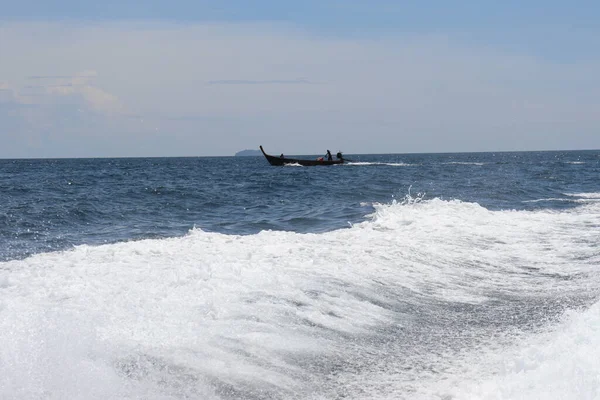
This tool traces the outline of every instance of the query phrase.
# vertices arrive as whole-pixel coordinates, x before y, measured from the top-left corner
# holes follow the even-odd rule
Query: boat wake
[[[346,165],[353,166],[365,166],[376,165],[395,166],[399,167],[412,166],[418,166],[418,164],[401,163],[383,162],[347,162]]]
[[[97,246],[79,246],[71,251],[40,254],[24,259],[0,263],[0,398],[90,399],[119,398],[170,399],[193,398],[221,399],[250,398],[510,398],[591,398],[597,393],[599,364],[598,278],[600,219],[600,202],[589,202],[565,211],[491,211],[471,202],[409,199],[401,203],[376,204],[369,220],[344,229],[318,234],[270,231],[245,236],[218,234],[195,229],[183,238],[156,239]],[[600,193],[576,194],[581,198],[600,198]]]
[[[482,166],[486,164],[487,163],[477,162],[448,162],[444,164],[457,165],[469,165]]]

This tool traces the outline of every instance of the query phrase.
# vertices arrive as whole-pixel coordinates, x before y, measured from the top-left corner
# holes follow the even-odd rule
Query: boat
[[[302,166],[307,166],[332,165],[343,164],[345,160],[343,157],[341,152],[337,152],[336,159],[328,160],[321,157],[314,160],[306,159],[300,159],[284,157],[283,155],[277,156],[270,155],[266,153],[262,146],[259,146],[261,151],[269,163],[274,166],[282,166],[288,164],[298,164]]]

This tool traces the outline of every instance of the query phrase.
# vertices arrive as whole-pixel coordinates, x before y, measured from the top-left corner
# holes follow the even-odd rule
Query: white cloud
[[[275,151],[304,153],[337,146],[349,152],[460,151],[600,147],[600,83],[596,71],[600,63],[561,65],[521,55],[506,54],[493,49],[465,47],[444,36],[401,36],[367,40],[318,37],[292,27],[280,25],[176,24],[141,22],[113,23],[74,23],[0,22],[0,47],[5,55],[0,66],[0,75],[19,103],[38,104],[43,109],[30,129],[39,131],[42,124],[62,153],[55,155],[198,155],[227,154],[262,143]],[[76,150],[83,153],[72,154],[67,140],[73,139],[62,131],[77,131],[82,138],[104,135],[105,144],[100,154],[94,140]],[[0,150],[0,157],[12,156]]]
[[[35,76],[30,78],[40,82],[34,86],[26,86],[26,88],[42,89],[44,94],[52,96],[73,96],[81,98],[90,109],[96,112],[110,116],[123,114],[126,112],[123,105],[116,96],[109,93],[98,87],[94,86],[93,79],[98,76],[96,71],[91,70],[81,72],[71,76]],[[52,99],[46,99],[46,101],[52,102]]]

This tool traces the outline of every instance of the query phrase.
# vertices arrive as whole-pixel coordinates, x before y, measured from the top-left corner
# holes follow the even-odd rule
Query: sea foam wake
[[[582,399],[600,396],[600,311],[597,267],[600,261],[600,202],[583,203],[567,211],[490,211],[471,202],[433,200],[377,205],[370,221],[320,235],[266,230],[249,236],[224,235],[195,229],[182,238],[128,242],[94,247],[80,246],[71,251],[41,254],[0,264],[0,397],[60,399],[305,398]],[[573,197],[594,198],[594,194],[580,194]]]

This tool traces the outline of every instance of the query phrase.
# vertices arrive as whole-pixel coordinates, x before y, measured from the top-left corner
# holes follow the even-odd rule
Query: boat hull
[[[264,151],[262,146],[259,146],[261,151],[269,163],[274,166],[282,166],[288,164],[298,164],[304,166],[322,166],[342,164],[344,163],[344,159],[330,160],[315,160],[299,159],[273,156],[268,154]]]

